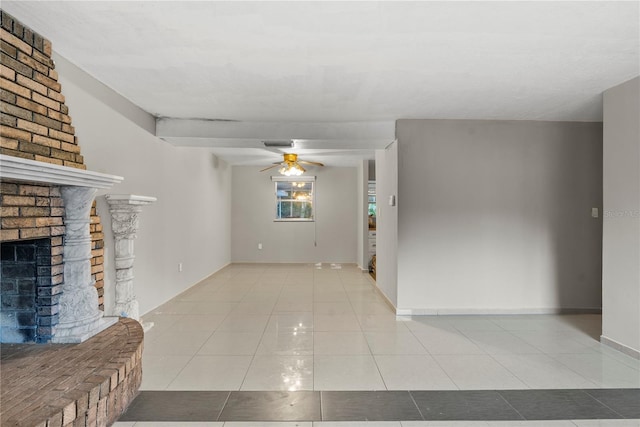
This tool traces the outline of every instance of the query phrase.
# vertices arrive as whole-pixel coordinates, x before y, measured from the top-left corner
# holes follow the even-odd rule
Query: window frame
[[[275,222],[316,222],[316,176],[299,176],[295,177],[275,176],[271,176],[274,186],[274,204],[275,216],[273,220]],[[289,183],[300,182],[311,183],[311,200],[310,202],[312,210],[310,218],[278,218],[277,214],[279,201],[278,196],[278,182],[291,182]]]

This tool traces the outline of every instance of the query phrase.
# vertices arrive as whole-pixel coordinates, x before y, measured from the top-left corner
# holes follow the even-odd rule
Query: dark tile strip
[[[220,421],[312,421],[321,419],[320,404],[320,392],[316,391],[281,392],[277,391],[233,391],[230,395],[228,400],[218,419]]]
[[[410,421],[423,419],[421,414],[411,395],[408,391],[321,391],[323,404],[322,413],[322,421],[367,421],[371,420],[382,421],[392,421],[399,420]]]
[[[524,418],[495,391],[413,391],[411,392],[425,420],[463,420],[467,421],[488,420],[523,420]]]
[[[502,390],[498,393],[527,420],[587,419],[618,419],[622,417],[599,402],[582,390]]]
[[[640,389],[591,389],[589,390],[585,390],[585,392],[604,405],[624,418],[640,419]]]
[[[293,391],[142,391],[119,420],[123,421],[348,421],[474,420],[490,421],[497,420],[547,420],[640,418],[640,389],[597,389],[593,390],[509,390],[447,391]]]
[[[230,392],[226,391],[142,391],[134,400],[124,414],[120,417],[120,421],[213,421],[217,420],[226,402]]]

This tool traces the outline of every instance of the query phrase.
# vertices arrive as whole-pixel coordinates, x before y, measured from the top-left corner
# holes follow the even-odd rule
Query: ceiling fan
[[[266,171],[276,167],[280,166],[279,172],[283,175],[288,176],[297,176],[301,175],[306,171],[300,164],[312,165],[319,166],[324,166],[324,164],[322,163],[310,161],[298,160],[298,155],[291,153],[283,153],[283,162],[276,162],[272,165],[259,171],[261,172]]]

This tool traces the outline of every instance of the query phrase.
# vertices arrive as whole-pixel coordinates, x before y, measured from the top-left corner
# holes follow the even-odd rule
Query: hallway
[[[145,337],[142,391],[279,391],[436,390],[490,390],[640,388],[640,361],[603,346],[598,342],[601,318],[597,315],[433,316],[398,319],[375,288],[372,280],[353,265],[232,264],[145,316],[143,321],[155,324]]]

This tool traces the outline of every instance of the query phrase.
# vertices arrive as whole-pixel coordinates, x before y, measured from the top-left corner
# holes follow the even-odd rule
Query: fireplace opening
[[[52,266],[51,238],[21,241],[5,242],[0,243],[0,256],[2,265],[0,283],[0,343],[21,343],[32,342],[43,343],[50,342],[53,335],[55,326],[58,322],[59,302],[61,286],[52,284],[52,274],[57,274],[57,266]]]

